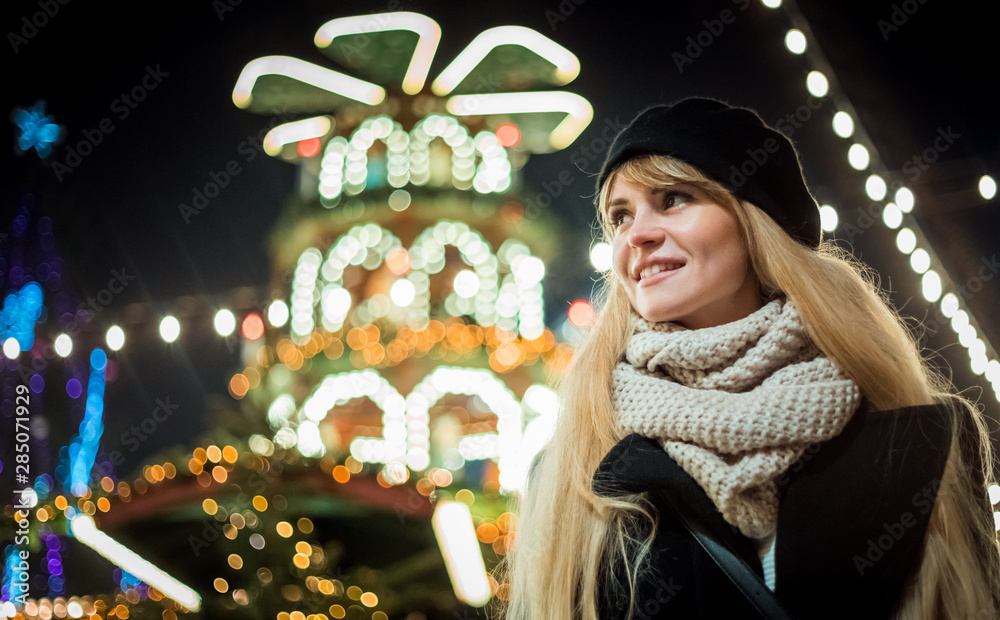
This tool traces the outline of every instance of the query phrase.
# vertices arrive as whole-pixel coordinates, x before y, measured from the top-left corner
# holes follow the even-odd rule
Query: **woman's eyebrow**
[[[623,197],[619,198],[615,198],[611,200],[607,203],[607,207],[612,207],[626,204],[630,204],[630,201],[626,198]],[[651,194],[656,195],[665,192],[669,188],[654,188],[651,192]]]

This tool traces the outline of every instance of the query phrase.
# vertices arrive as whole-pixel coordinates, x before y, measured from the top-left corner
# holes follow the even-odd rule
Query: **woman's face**
[[[711,200],[700,188],[686,184],[673,185],[663,188],[648,188],[614,176],[607,206],[608,217],[614,232],[613,269],[638,314],[650,322],[672,321],[690,329],[716,326],[743,318],[761,307],[756,279],[749,267],[748,257],[743,245],[736,214]]]

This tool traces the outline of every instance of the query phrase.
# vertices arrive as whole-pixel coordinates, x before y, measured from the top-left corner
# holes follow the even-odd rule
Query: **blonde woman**
[[[598,182],[598,215],[614,256],[598,317],[561,386],[563,405],[553,437],[533,463],[524,495],[520,499],[515,548],[497,575],[511,586],[506,619],[713,618],[997,618],[1000,560],[986,488],[992,477],[992,454],[981,413],[928,366],[911,335],[863,266],[821,236],[817,205],[806,186],[793,144],[752,112],[710,99],[690,99],[644,111],[614,140]]]

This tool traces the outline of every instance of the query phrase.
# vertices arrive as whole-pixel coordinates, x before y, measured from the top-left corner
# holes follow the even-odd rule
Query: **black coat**
[[[953,412],[944,405],[930,405],[875,412],[863,403],[840,435],[807,451],[777,482],[780,494],[775,552],[775,594],[795,618],[889,618],[917,561],[948,453]],[[594,493],[609,496],[648,491],[660,517],[651,560],[658,573],[646,573],[640,582],[635,619],[658,618],[756,618],[760,617],[687,531],[659,494],[669,493],[689,507],[718,538],[728,543],[762,577],[761,563],[753,542],[727,523],[702,489],[654,440],[633,433],[620,441],[603,459],[594,477]],[[627,601],[612,601],[602,590],[600,615],[602,619],[626,618]],[[615,569],[622,584],[625,574]]]

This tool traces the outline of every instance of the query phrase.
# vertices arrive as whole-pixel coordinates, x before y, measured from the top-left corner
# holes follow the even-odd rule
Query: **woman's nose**
[[[662,242],[665,234],[663,228],[657,220],[656,215],[652,209],[639,207],[636,211],[633,221],[628,231],[628,241],[631,246],[638,247]]]

